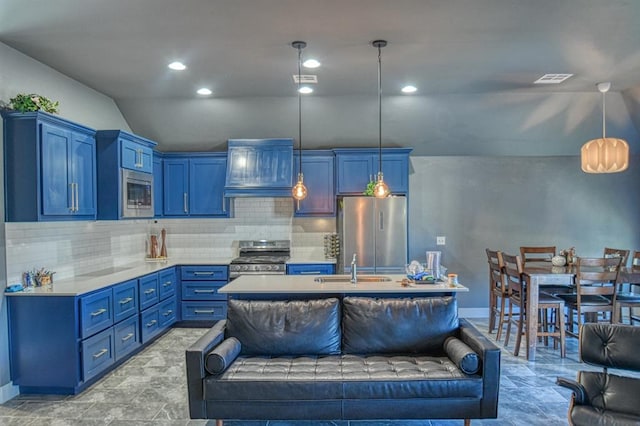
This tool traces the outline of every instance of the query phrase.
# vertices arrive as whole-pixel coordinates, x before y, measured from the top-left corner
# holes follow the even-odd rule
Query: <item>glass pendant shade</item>
[[[625,140],[614,138],[600,138],[589,141],[582,146],[581,151],[581,167],[583,172],[590,173],[612,173],[621,172],[627,169],[629,164],[629,146]]]
[[[294,199],[299,201],[305,199],[307,195],[307,189],[304,184],[303,181],[303,174],[299,172],[298,176],[298,180],[296,184],[292,189],[292,195]]]
[[[377,179],[377,181],[374,187],[373,193],[376,198],[385,198],[389,196],[390,194],[390,190],[388,186],[384,181],[383,178],[383,174],[382,172],[378,172]]]

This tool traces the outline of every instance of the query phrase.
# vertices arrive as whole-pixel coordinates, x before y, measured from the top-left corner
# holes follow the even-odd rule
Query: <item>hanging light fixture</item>
[[[629,160],[629,147],[626,141],[616,138],[607,138],[605,135],[605,94],[610,89],[611,83],[609,82],[597,83],[597,88],[602,94],[602,125],[603,133],[602,138],[591,140],[585,143],[581,149],[581,167],[583,172],[590,173],[611,173],[622,172],[628,168]]]
[[[307,195],[307,189],[303,183],[302,162],[302,123],[301,100],[301,75],[302,53],[302,49],[306,47],[306,42],[302,41],[295,41],[290,45],[298,50],[298,103],[299,141],[299,166],[298,181],[292,189],[292,195],[294,199],[299,201],[305,199]]]
[[[375,40],[371,44],[378,49],[378,116],[379,150],[379,169],[377,175],[377,180],[373,191],[375,198],[384,198],[390,195],[390,189],[383,179],[382,164],[382,99],[381,72],[382,74],[381,65],[381,48],[387,46],[387,41],[383,40]]]

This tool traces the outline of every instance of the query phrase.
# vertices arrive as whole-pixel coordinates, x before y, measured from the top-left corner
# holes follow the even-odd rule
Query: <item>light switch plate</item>
[[[439,245],[445,245],[446,243],[446,237],[444,236],[437,236],[436,239],[436,244]]]

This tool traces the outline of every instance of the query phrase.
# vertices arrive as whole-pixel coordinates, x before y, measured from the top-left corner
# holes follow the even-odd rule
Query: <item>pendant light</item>
[[[605,94],[610,89],[611,83],[609,82],[597,83],[598,90],[602,93],[602,125],[603,133],[602,138],[591,140],[585,143],[581,149],[581,167],[584,172],[589,173],[611,173],[622,172],[628,168],[629,160],[629,147],[626,141],[616,138],[607,138],[605,135]]]
[[[383,179],[382,164],[382,101],[381,72],[382,74],[381,65],[381,48],[387,46],[387,41],[383,40],[375,40],[371,44],[378,49],[378,111],[379,155],[379,169],[377,175],[377,180],[373,191],[375,198],[384,198],[390,196],[390,189]]]
[[[302,53],[302,49],[306,47],[306,42],[302,41],[295,41],[290,45],[298,50],[298,109],[299,139],[298,137],[299,145],[299,170],[297,183],[295,185],[292,189],[292,195],[294,199],[299,201],[305,199],[307,195],[307,189],[303,183],[302,162],[302,123],[301,100],[301,75]]]

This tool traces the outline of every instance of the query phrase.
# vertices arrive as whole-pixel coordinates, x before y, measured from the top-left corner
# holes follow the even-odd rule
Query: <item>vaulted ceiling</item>
[[[156,140],[164,150],[223,150],[228,138],[297,137],[297,97],[292,77],[297,71],[297,53],[289,44],[296,39],[308,42],[303,56],[317,58],[323,66],[303,73],[318,75],[314,93],[303,97],[303,128],[305,148],[376,145],[377,141],[377,51],[370,44],[373,39],[386,39],[389,45],[382,49],[383,87],[383,140],[385,146],[412,146],[417,155],[576,155],[582,142],[601,135],[601,97],[594,84],[610,80],[613,86],[607,97],[607,134],[628,139],[633,153],[640,152],[637,128],[640,124],[640,2],[633,0],[547,0],[525,1],[499,0],[218,0],[3,0],[0,6],[0,41],[114,99],[134,132]],[[575,75],[560,85],[536,85],[532,82],[546,73],[569,73]],[[166,68],[174,59],[184,62],[188,68],[180,73]],[[399,88],[410,83],[419,89],[414,95],[403,95]],[[214,95],[202,98],[194,92],[203,85],[212,89]]]

